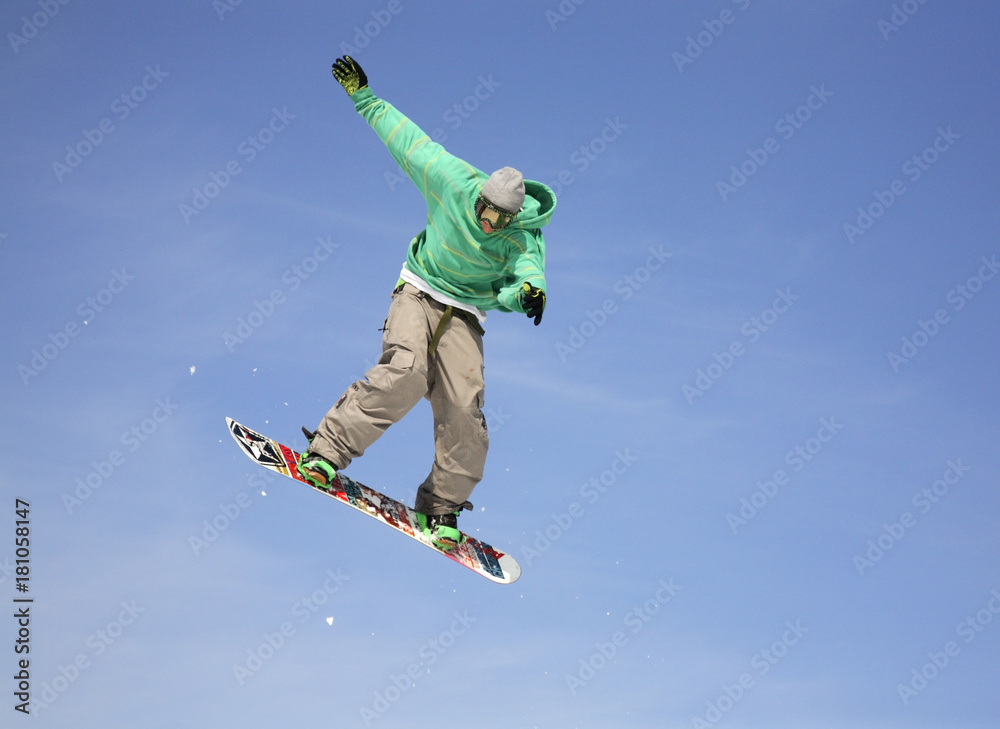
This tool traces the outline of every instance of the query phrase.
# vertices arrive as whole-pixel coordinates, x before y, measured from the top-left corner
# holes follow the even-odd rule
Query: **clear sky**
[[[0,468],[1,697],[4,726],[77,727],[567,727],[995,728],[1000,621],[997,317],[1000,289],[997,6],[985,0],[789,0],[468,2],[193,0],[153,3],[10,0],[0,13],[3,153],[0,165],[0,286],[3,302],[0,432],[9,451]],[[424,225],[423,201],[329,73],[332,60],[347,51],[364,66],[373,89],[459,156],[487,172],[508,164],[553,187],[560,202],[547,234],[548,309],[539,328],[522,315],[490,314],[485,338],[490,460],[461,526],[518,558],[525,572],[514,586],[497,586],[291,481],[263,478],[227,435],[226,415],[294,446],[379,355],[381,327],[408,240]],[[431,416],[424,401],[348,470],[355,479],[408,502],[432,463]],[[34,719],[17,711],[16,500],[30,504],[30,688]]]

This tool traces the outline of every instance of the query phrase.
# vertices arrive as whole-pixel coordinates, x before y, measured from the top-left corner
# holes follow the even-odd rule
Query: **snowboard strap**
[[[452,318],[454,310],[452,306],[446,306],[441,318],[428,345],[428,354],[433,357],[438,345],[446,329]]]
[[[479,335],[481,337],[485,335],[485,330],[475,316],[469,312],[462,310],[456,310],[455,314],[467,322]]]
[[[441,318],[433,334],[428,346],[428,354],[433,357],[445,330],[453,317],[457,316],[462,319],[475,329],[481,337],[485,334],[485,330],[474,316],[470,313],[460,309],[455,309],[451,306],[446,306]]]

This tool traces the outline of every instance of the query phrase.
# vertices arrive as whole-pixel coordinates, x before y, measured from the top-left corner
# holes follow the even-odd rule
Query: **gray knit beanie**
[[[482,189],[482,195],[494,206],[511,213],[516,213],[521,210],[525,197],[525,188],[522,174],[517,170],[510,167],[505,167],[492,173]]]

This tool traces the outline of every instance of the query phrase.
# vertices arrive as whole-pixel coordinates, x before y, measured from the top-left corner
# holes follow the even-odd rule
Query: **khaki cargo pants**
[[[404,284],[395,290],[384,329],[382,357],[363,379],[352,384],[319,425],[309,450],[321,454],[342,470],[363,453],[389,426],[403,418],[423,397],[431,402],[434,424],[435,458],[431,471],[418,490],[414,509],[425,514],[441,514],[472,507],[466,501],[483,476],[489,439],[483,411],[484,395],[482,329],[473,316],[439,303],[411,285]]]

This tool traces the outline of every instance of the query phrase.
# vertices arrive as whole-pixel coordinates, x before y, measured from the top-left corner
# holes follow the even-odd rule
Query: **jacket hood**
[[[556,197],[553,191],[543,183],[531,180],[525,180],[525,201],[521,212],[514,221],[513,226],[525,229],[535,229],[543,227],[548,224],[556,206]]]

